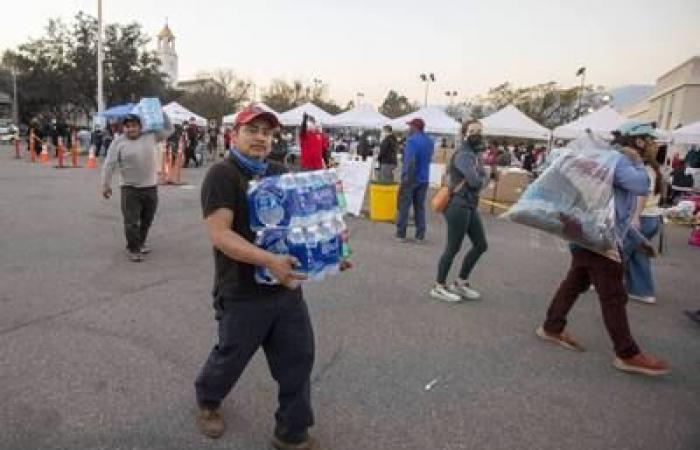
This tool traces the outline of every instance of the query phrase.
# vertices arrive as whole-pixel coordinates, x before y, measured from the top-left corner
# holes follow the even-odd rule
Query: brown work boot
[[[565,332],[562,332],[558,334],[550,333],[544,330],[543,326],[540,326],[536,331],[537,336],[545,340],[549,341],[554,342],[568,349],[581,352],[585,351],[585,348],[578,343],[572,336]]]
[[[212,439],[217,439],[221,437],[225,430],[225,424],[218,408],[214,410],[205,408],[200,408],[197,420],[198,427],[201,433]]]
[[[303,441],[298,443],[294,443],[286,442],[274,434],[272,439],[271,444],[275,449],[280,450],[321,450],[317,442],[313,437],[309,436]]]
[[[616,357],[613,364],[619,370],[632,373],[637,373],[652,376],[658,376],[667,374],[670,371],[667,363],[660,359],[643,353],[640,353],[632,357],[624,359]]]

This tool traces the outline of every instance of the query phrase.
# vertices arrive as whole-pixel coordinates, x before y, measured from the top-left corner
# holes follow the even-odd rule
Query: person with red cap
[[[317,129],[316,122],[314,118],[304,113],[299,135],[300,157],[300,168],[303,170],[319,170],[325,168],[324,157],[324,134]]]
[[[399,187],[397,229],[396,236],[399,241],[406,242],[407,225],[410,207],[413,206],[416,229],[415,239],[418,244],[424,241],[426,232],[426,220],[425,205],[429,182],[429,173],[434,147],[434,141],[424,133],[425,123],[421,118],[415,118],[409,122],[409,136],[406,142],[402,161],[401,182]]]
[[[242,110],[237,116],[232,133],[232,146],[228,158],[212,166],[206,176],[201,189],[201,200],[204,220],[214,252],[215,278],[213,291],[215,315],[218,325],[218,340],[195,381],[196,395],[199,411],[197,421],[200,432],[213,439],[223,436],[225,426],[220,407],[223,400],[232,389],[250,360],[261,346],[264,350],[272,376],[279,385],[279,407],[275,415],[276,425],[271,444],[278,449],[317,449],[307,430],[314,423],[310,395],[310,376],[314,360],[314,336],[311,322],[299,283],[306,277],[295,271],[296,260],[288,255],[276,255],[254,245],[255,235],[250,226],[247,207],[247,191],[250,180],[285,173],[284,167],[278,163],[265,161],[271,150],[272,134],[280,125],[275,115],[254,104]],[[272,286],[255,283],[254,272],[256,266],[266,267],[281,284]]]

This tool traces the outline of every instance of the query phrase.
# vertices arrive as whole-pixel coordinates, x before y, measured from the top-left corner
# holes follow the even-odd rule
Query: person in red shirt
[[[317,130],[314,118],[304,113],[299,135],[300,155],[300,168],[303,170],[319,170],[325,168],[323,156],[324,141],[323,134]]]

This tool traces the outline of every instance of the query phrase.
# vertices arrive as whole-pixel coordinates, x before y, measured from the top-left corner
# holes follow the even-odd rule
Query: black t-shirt
[[[252,175],[232,158],[228,158],[216,164],[210,168],[203,182],[201,190],[201,201],[203,214],[205,218],[220,208],[226,208],[233,211],[233,221],[231,229],[251,243],[255,241],[255,233],[250,229],[247,196],[248,183],[253,179]],[[233,260],[214,247],[215,275],[213,293],[214,297],[222,297],[234,300],[250,300],[277,293],[288,288],[278,285],[272,286],[259,284],[255,282],[254,276],[255,266]],[[270,162],[265,176],[278,175],[286,171],[283,165]]]

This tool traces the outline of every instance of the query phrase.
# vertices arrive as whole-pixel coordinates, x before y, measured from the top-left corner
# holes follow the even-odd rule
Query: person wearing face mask
[[[384,125],[380,138],[380,148],[378,157],[379,167],[379,182],[384,183],[394,183],[394,174],[397,164],[397,156],[398,142],[390,125]]]
[[[470,286],[469,279],[472,271],[479,259],[487,251],[487,241],[478,208],[479,194],[486,182],[486,173],[479,157],[484,148],[481,132],[482,127],[479,121],[472,120],[465,123],[462,128],[463,140],[460,147],[455,153],[450,161],[448,169],[450,200],[444,213],[447,224],[447,240],[446,247],[439,261],[436,284],[429,293],[434,298],[448,302],[458,302],[464,300],[478,300],[482,295]],[[465,235],[469,237],[472,247],[463,259],[458,278],[448,288],[446,281],[451,266],[455,257],[460,250]]]
[[[574,351],[585,350],[575,338],[565,331],[568,322],[567,317],[578,298],[593,285],[600,301],[604,324],[613,343],[615,356],[613,364],[618,370],[650,376],[664,375],[669,372],[669,366],[665,361],[641,351],[631,334],[626,308],[628,297],[624,283],[625,266],[623,258],[631,249],[645,251],[650,257],[655,255],[653,245],[631,224],[639,196],[648,196],[650,183],[641,155],[647,145],[647,141],[655,133],[653,124],[628,122],[613,132],[615,145],[623,156],[618,159],[613,172],[613,190],[615,234],[620,246],[610,255],[602,255],[576,245],[571,245],[571,265],[565,279],[561,283],[554,296],[547,311],[545,321],[536,331],[536,335],[543,339]]]
[[[317,130],[316,122],[314,118],[304,113],[299,135],[300,155],[300,168],[303,170],[319,170],[325,168],[323,156],[323,151],[324,141],[323,134]]]

